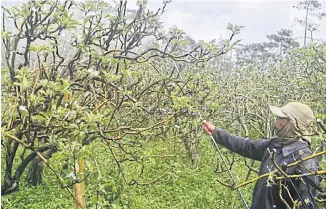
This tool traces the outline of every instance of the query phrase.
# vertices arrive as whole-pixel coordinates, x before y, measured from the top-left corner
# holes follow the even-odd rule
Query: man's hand
[[[204,120],[202,124],[203,128],[208,135],[212,135],[213,131],[214,131],[215,127],[212,123],[208,122],[205,120]]]

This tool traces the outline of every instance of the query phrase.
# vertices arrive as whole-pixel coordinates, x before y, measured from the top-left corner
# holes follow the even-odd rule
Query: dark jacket
[[[256,160],[261,161],[259,172],[259,176],[273,170],[277,169],[272,162],[268,149],[272,152],[274,152],[274,159],[277,164],[285,170],[287,174],[299,174],[306,173],[309,171],[317,171],[317,164],[315,159],[307,160],[296,166],[286,167],[287,165],[312,154],[310,147],[305,142],[297,141],[286,145],[282,144],[280,138],[274,137],[268,140],[252,140],[232,135],[222,129],[216,128],[213,133],[213,137],[217,143],[222,145],[232,151],[246,157]],[[294,207],[286,189],[282,186],[282,195],[283,201],[280,197],[280,186],[279,182],[267,182],[267,176],[257,181],[254,189],[252,201],[251,209],[288,209],[284,202],[285,200],[292,209]],[[303,205],[296,207],[302,209],[306,208],[313,209],[317,208],[316,203],[314,199],[317,195],[317,190],[315,189],[315,185],[319,185],[319,179],[317,175],[313,176],[289,180],[283,180],[282,184],[287,186],[288,190],[294,200],[305,200],[307,208]],[[279,171],[277,175],[282,175]],[[316,184],[312,186],[311,182]],[[298,191],[302,196],[298,195]],[[311,180],[307,180],[308,177]]]

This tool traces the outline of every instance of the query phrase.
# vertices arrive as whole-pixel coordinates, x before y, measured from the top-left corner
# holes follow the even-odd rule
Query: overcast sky
[[[304,11],[299,11],[293,7],[299,1],[293,0],[174,0],[167,6],[166,11],[162,16],[162,20],[166,29],[174,25],[186,32],[191,37],[196,40],[202,40],[209,41],[213,39],[228,38],[230,34],[226,28],[229,23],[240,25],[245,27],[236,38],[241,39],[243,44],[265,41],[267,40],[266,35],[275,33],[282,28],[288,29],[292,29],[294,33],[294,37],[303,44],[304,29],[294,21],[296,17],[304,17]],[[320,31],[315,33],[314,37],[326,39],[326,17],[320,23]],[[148,0],[147,8],[151,10],[155,10],[162,6],[163,0]],[[128,0],[128,8],[136,8],[136,0]],[[326,0],[319,0],[322,4],[322,11],[326,12]],[[8,5],[8,0],[2,0],[2,5]],[[14,2],[9,1],[11,5]],[[110,2],[111,0],[105,0]]]
[[[173,0],[167,7],[166,13],[162,15],[162,20],[167,28],[174,25],[183,30],[190,36],[195,39],[208,41],[215,38],[217,39],[221,37],[228,38],[227,24],[230,23],[245,26],[238,38],[243,39],[242,43],[247,43],[258,42],[267,40],[266,35],[274,33],[283,28],[292,29],[296,38],[302,43],[303,41],[304,31],[302,27],[295,23],[295,17],[304,17],[304,12],[298,10],[292,7],[299,1],[291,0],[204,0]],[[315,38],[321,38],[326,39],[326,17],[320,23],[320,31],[315,33]],[[148,0],[148,9],[156,9],[162,4],[162,0]],[[326,1],[322,0],[322,11],[326,13]],[[130,2],[130,4],[135,4],[135,0]]]

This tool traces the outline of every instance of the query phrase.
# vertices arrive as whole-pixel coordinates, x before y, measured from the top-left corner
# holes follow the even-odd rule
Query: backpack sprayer
[[[215,146],[217,151],[218,151],[218,153],[224,164],[227,170],[227,171],[233,182],[235,182],[235,180],[230,170],[229,169],[229,168],[221,152],[218,145],[214,139],[212,135],[210,135],[211,140]],[[240,188],[237,188],[237,190],[246,208],[246,209],[250,209],[249,208],[241,191]],[[198,110],[196,107],[196,109],[197,111],[201,120],[203,121],[204,120],[201,114]]]

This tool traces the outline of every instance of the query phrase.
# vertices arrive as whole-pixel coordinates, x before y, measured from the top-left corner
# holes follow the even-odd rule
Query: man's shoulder
[[[281,145],[281,138],[280,138],[276,135],[274,136],[273,136],[266,140],[267,143],[269,148],[280,147]]]
[[[299,155],[303,157],[306,157],[312,154],[310,146],[306,143],[301,141],[296,141],[292,143],[287,144],[283,144],[282,141],[282,139],[277,136],[273,136],[267,140],[268,142],[268,147],[271,148],[278,148],[282,150],[282,153],[284,157],[286,157],[292,154],[297,155]]]
[[[300,141],[296,141],[296,142],[286,145],[283,146],[282,151],[284,157],[286,157],[292,154],[301,156],[301,158],[306,157],[312,154],[312,152],[310,147],[307,143]]]

